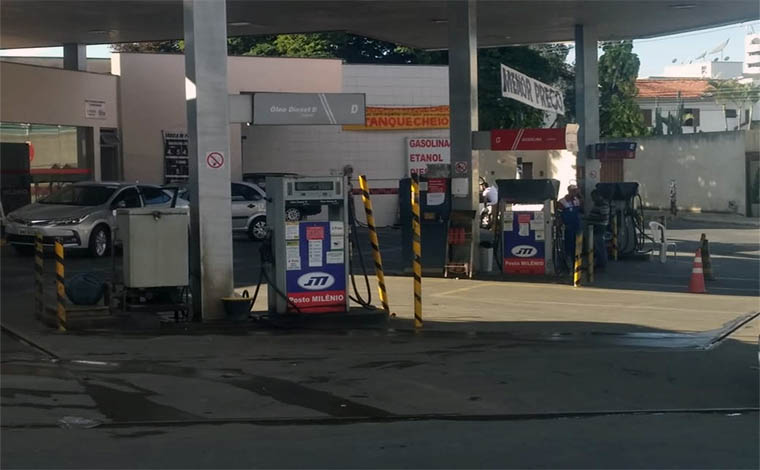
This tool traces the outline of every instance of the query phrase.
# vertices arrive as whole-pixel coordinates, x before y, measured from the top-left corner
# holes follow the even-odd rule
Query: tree
[[[646,135],[647,131],[641,111],[635,100],[637,94],[636,81],[640,63],[637,55],[632,52],[633,46],[632,41],[613,41],[604,43],[602,47],[603,53],[599,60],[600,114],[600,133],[602,137],[628,137]]]
[[[569,65],[564,63],[570,48],[560,44],[507,47],[482,49],[478,52],[479,120],[481,129],[521,127],[542,127],[544,120],[544,112],[501,96],[500,67],[502,63],[545,83],[559,87],[565,91],[566,115],[557,121],[558,125],[571,121],[574,114],[574,75]],[[410,64],[443,65],[449,64],[447,51],[426,51],[342,32],[291,34],[260,36],[234,37],[228,39],[228,54],[236,55],[294,57],[326,57],[338,58],[353,64]],[[158,43],[132,43],[113,46],[113,51],[130,52],[183,52],[182,41],[165,41]]]
[[[725,115],[726,106],[730,104],[737,108],[737,115],[739,123],[736,129],[741,129],[742,125],[741,119],[744,114],[745,107],[749,109],[749,118],[747,123],[747,129],[750,128],[752,120],[752,111],[755,103],[760,102],[760,86],[749,83],[742,83],[736,80],[710,80],[710,93],[714,98],[717,103],[722,105]],[[726,123],[726,130],[729,130],[727,122]]]

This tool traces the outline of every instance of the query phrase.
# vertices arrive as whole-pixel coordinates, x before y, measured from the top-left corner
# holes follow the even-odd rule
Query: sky
[[[675,63],[687,63],[706,51],[709,51],[728,39],[728,43],[723,52],[723,57],[733,61],[742,61],[744,53],[744,37],[753,27],[755,32],[760,33],[760,21],[731,25],[668,36],[644,39],[634,41],[634,52],[639,55],[640,63],[639,77],[658,76],[662,75],[666,66],[671,65],[675,58]],[[62,47],[50,48],[0,50],[0,56],[39,56],[62,57]],[[88,57],[110,57],[109,45],[95,45],[87,47]],[[572,50],[567,61],[572,63],[575,57]],[[709,61],[718,55],[708,55]]]

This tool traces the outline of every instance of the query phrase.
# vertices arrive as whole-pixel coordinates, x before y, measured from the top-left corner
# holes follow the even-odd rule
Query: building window
[[[647,127],[652,127],[652,110],[650,109],[642,109],[641,111],[644,124]]]
[[[725,112],[725,118],[736,118],[737,116],[737,110],[735,109],[726,109]]]
[[[0,143],[27,143],[30,147],[30,177],[32,184],[32,200],[43,197],[55,191],[67,183],[92,179],[93,159],[92,128],[70,126],[0,122]]]
[[[683,110],[683,126],[694,127],[699,127],[700,123],[700,118],[699,120],[700,114],[698,108],[688,108]]]

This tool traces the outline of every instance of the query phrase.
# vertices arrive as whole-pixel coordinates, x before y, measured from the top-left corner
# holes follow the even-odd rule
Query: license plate
[[[33,229],[25,228],[20,228],[22,227],[18,228],[18,234],[21,235],[29,236],[30,235],[35,235],[35,231]]]

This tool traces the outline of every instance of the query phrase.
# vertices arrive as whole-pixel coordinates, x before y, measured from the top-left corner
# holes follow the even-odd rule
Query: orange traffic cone
[[[702,264],[701,249],[697,249],[695,257],[691,276],[689,284],[689,293],[706,293],[704,277]]]

